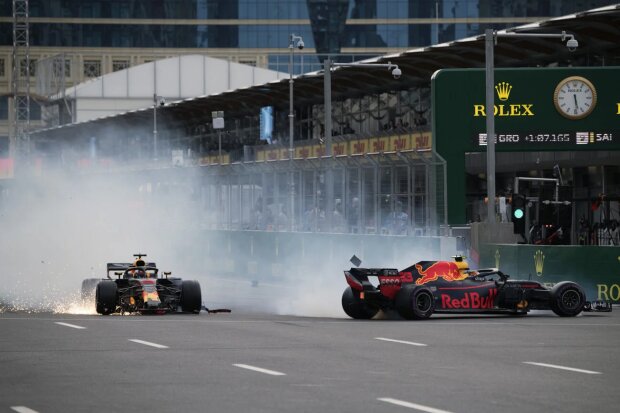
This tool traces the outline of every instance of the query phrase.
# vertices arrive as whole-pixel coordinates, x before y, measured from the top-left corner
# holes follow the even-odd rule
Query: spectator
[[[426,111],[427,110],[421,111],[415,110],[415,112],[414,125],[419,128],[424,126],[427,125],[427,120],[425,116],[424,115]]]
[[[332,224],[333,232],[341,233],[346,231],[346,221],[345,221],[342,209],[342,202],[340,198],[335,199],[335,204],[333,214],[333,218]]]
[[[288,218],[285,211],[285,207],[284,206],[280,206],[277,218],[277,230],[279,231],[285,231],[288,225]]]
[[[347,122],[343,128],[343,135],[345,135],[354,134],[355,132],[351,126],[349,122]]]
[[[356,197],[352,198],[351,206],[347,212],[347,220],[349,229],[349,233],[359,233],[360,205],[359,199]]]

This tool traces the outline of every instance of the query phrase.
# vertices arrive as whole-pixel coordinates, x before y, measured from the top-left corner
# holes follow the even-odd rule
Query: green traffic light
[[[516,209],[514,212],[514,217],[518,219],[520,219],[524,216],[524,212],[523,209]]]

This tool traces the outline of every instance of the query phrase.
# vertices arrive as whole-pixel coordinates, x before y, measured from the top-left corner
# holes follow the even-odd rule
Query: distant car
[[[394,310],[404,319],[427,319],[434,313],[500,313],[518,315],[525,315],[531,310],[552,310],[555,314],[565,317],[575,316],[584,311],[611,311],[611,303],[587,303],[583,288],[574,282],[565,281],[556,284],[550,289],[536,281],[524,280],[510,280],[509,276],[494,268],[477,270],[470,270],[463,257],[458,256],[452,261],[422,261],[402,270],[382,268],[352,268],[343,273],[349,286],[344,292],[342,298],[342,306],[346,314],[355,319],[371,319],[381,310]],[[351,260],[357,267],[362,263],[355,255]],[[369,278],[376,278],[379,284],[374,287]]]
[[[87,279],[82,282],[82,296],[84,300],[94,299],[97,313],[104,315],[115,313],[148,313],[163,314],[169,312],[199,313],[202,307],[201,290],[198,281],[183,280],[176,277],[170,277],[170,273],[164,272],[161,277],[155,263],[144,261],[145,254],[134,254],[135,259],[134,263],[107,263],[107,279]],[[109,276],[112,271],[116,276],[116,280]]]

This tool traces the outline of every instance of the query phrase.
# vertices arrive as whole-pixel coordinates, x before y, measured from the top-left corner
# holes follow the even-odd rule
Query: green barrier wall
[[[529,279],[551,284],[566,280],[575,281],[584,287],[588,299],[609,300],[620,303],[620,247],[580,246],[549,246],[490,244],[481,246],[480,257],[480,268],[491,267],[496,267],[507,273],[514,279]]]

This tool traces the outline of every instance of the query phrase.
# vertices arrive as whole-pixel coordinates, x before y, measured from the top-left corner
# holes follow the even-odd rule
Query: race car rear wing
[[[107,263],[107,271],[108,273],[114,271],[124,271],[132,267],[134,267],[134,263]],[[146,267],[149,267],[156,268],[156,264],[153,262],[148,262],[150,263],[146,263]]]

